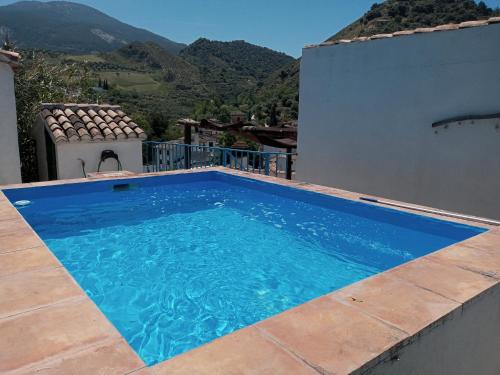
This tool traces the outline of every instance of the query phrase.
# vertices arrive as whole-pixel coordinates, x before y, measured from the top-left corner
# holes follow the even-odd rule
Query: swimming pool
[[[11,201],[30,200],[31,204],[20,209],[21,213],[97,305],[147,364],[154,364],[314,298],[405,262],[480,233],[483,229],[433,219],[361,203],[216,172],[205,172],[178,175],[31,188],[3,190]]]

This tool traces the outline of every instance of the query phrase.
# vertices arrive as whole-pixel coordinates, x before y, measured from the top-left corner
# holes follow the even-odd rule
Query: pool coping
[[[1,190],[106,180],[142,178],[162,175],[216,171],[357,201],[365,195],[338,189],[218,167],[199,169],[117,176],[100,175],[90,179],[78,179],[0,186],[0,374],[27,374],[39,371],[44,374],[64,374],[71,373],[155,375],[166,374],[232,374],[236,373],[263,374],[361,374],[383,362],[398,360],[398,351],[461,313],[474,302],[500,287],[500,228],[434,214],[393,207],[397,211],[411,212],[443,220],[487,228],[486,232],[322,296],[148,368],[56,258],[5,196]]]

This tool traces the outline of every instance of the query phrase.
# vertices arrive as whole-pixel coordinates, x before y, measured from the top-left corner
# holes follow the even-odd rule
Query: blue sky
[[[308,44],[319,43],[361,16],[376,0],[77,0],[77,2],[89,5],[131,25],[144,28],[178,42],[190,43],[200,37],[224,41],[242,39],[252,43],[287,53],[296,57],[300,56],[302,47]],[[494,8],[500,7],[500,0],[486,0],[487,5]],[[0,0],[0,5],[11,4],[13,0]]]

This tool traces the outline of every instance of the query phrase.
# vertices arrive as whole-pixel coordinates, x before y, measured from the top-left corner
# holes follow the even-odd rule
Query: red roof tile
[[[0,62],[4,62],[10,65],[14,68],[18,66],[20,61],[20,54],[12,51],[8,51],[1,49],[0,50]]]
[[[45,122],[47,129],[52,132],[54,138],[56,143],[63,142],[94,141],[105,141],[132,139],[147,139],[146,133],[121,110],[119,106],[90,104],[63,104],[43,103],[40,115]]]

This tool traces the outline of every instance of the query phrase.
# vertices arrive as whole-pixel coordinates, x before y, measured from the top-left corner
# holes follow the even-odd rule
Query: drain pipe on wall
[[[390,206],[412,210],[422,212],[465,220],[470,221],[496,226],[500,226],[500,222],[492,219],[488,219],[475,216],[466,215],[445,211],[432,209],[397,203],[393,203],[393,202],[366,197],[361,197],[358,199],[365,201]]]

